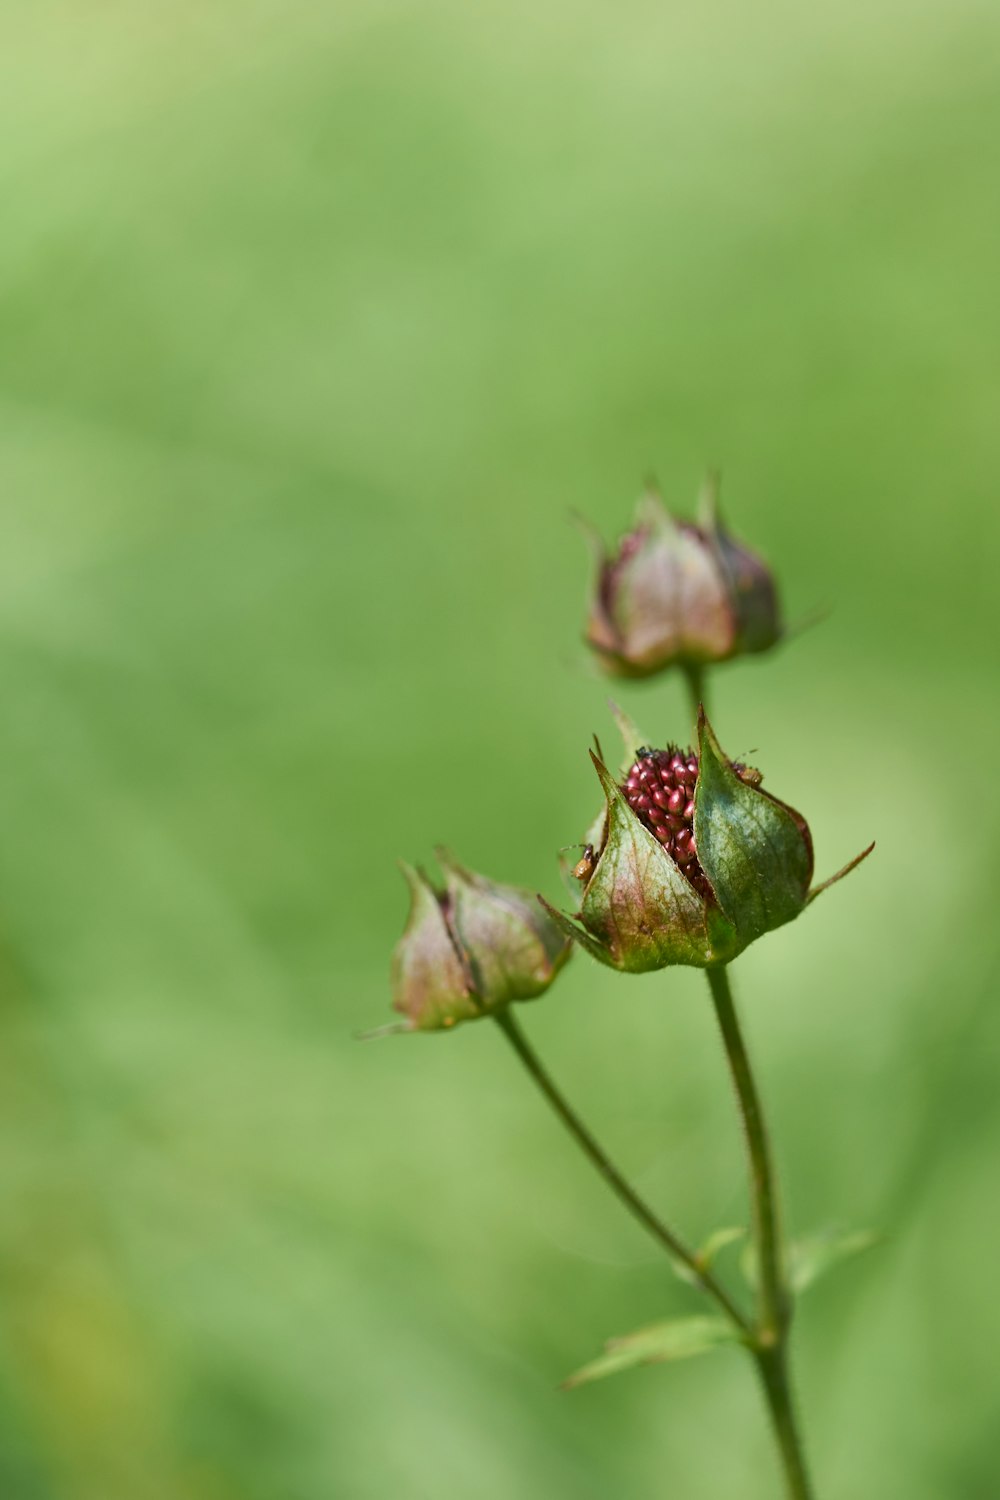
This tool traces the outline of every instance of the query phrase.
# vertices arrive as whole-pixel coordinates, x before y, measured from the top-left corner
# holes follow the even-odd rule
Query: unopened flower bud
[[[583,885],[580,907],[574,918],[547,908],[562,930],[601,962],[623,971],[642,972],[676,964],[710,967],[730,961],[752,941],[798,916],[812,897],[813,852],[809,828],[800,814],[762,789],[760,772],[725,757],[703,712],[699,716],[697,751],[670,745],[663,749],[636,747],[619,783],[598,755],[591,755],[605,793],[606,811],[590,831],[590,858],[582,863]]]
[[[714,481],[706,486],[698,523],[673,520],[657,493],[647,492],[638,504],[634,529],[621,540],[617,553],[609,557],[598,537],[594,538],[598,566],[586,634],[587,640],[611,674],[641,678],[675,665],[699,666],[770,648],[783,634],[773,576],[761,559],[727,533],[719,515]]]
[[[528,891],[495,883],[462,867],[446,851],[437,852],[445,878],[443,888],[435,887],[424,872],[402,865],[411,893],[411,908],[407,926],[392,959],[393,1006],[405,1017],[398,1030],[437,1030],[488,1014],[512,1001],[536,998],[548,988],[571,951],[570,944]]]

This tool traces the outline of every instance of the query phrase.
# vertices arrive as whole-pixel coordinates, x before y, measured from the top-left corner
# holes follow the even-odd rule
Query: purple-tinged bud
[[[591,755],[605,794],[606,807],[591,828],[579,910],[571,917],[544,906],[565,933],[603,963],[623,971],[642,972],[676,964],[708,967],[728,962],[753,940],[797,917],[822,886],[810,892],[813,861],[811,834],[802,815],[761,789],[761,773],[725,757],[704,713],[700,714],[698,751],[642,747],[629,753],[634,757],[617,781],[599,756]],[[666,815],[638,789],[655,778],[668,792],[668,801],[681,794]],[[627,743],[635,746],[634,725],[618,716]]]
[[[436,888],[423,871],[401,866],[411,891],[411,909],[406,928],[394,952],[392,963],[393,1006],[405,1017],[396,1030],[437,1030],[486,1015],[513,1001],[536,998],[549,987],[572,948],[529,891],[493,882],[460,866],[445,850],[437,853],[445,879],[443,888]]]
[[[782,628],[773,576],[760,558],[729,535],[719,517],[714,480],[706,488],[698,523],[673,520],[659,496],[648,491],[639,502],[634,529],[623,538],[616,553],[608,556],[599,537],[591,533],[597,559],[597,572],[585,638],[611,674],[643,678],[675,665],[698,666],[768,649],[780,639]]]

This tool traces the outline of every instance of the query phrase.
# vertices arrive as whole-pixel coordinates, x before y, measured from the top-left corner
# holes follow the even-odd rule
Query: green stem
[[[788,1321],[788,1308],[783,1276],[776,1185],[763,1112],[736,1014],[726,967],[706,969],[744,1127],[751,1181],[754,1230],[759,1266],[759,1337],[772,1346],[778,1342]]]
[[[797,1426],[788,1367],[787,1341],[783,1341],[777,1349],[759,1351],[755,1357],[763,1386],[773,1429],[781,1456],[787,1493],[789,1500],[812,1500],[813,1494],[806,1466],[803,1445]]]
[[[512,1015],[510,1006],[495,1013],[494,1018],[535,1083],[593,1165],[627,1209],[673,1259],[683,1264],[701,1288],[714,1299],[744,1337],[753,1337],[751,1325],[723,1287],[685,1244],[654,1212],[620,1173],[560,1092]]]
[[[762,1108],[736,1012],[725,966],[706,970],[743,1124],[749,1165],[754,1235],[758,1266],[758,1318],[754,1341],[754,1352],[782,1458],[789,1500],[810,1500],[811,1494],[801,1439],[796,1426],[788,1364],[788,1342],[792,1305],[785,1279],[778,1209],[777,1186]]]
[[[706,684],[707,673],[701,664],[693,663],[685,663],[682,669],[687,687],[693,719],[697,721],[700,707],[704,705],[707,713],[706,695],[707,691]]]

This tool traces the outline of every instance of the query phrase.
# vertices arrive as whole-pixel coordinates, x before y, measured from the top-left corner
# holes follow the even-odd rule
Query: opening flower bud
[[[579,911],[572,918],[547,908],[564,932],[600,961],[620,970],[643,972],[678,963],[706,967],[730,961],[753,940],[795,918],[807,905],[813,869],[812,840],[802,815],[762,789],[760,772],[725,757],[703,712],[699,717],[697,749],[639,747],[631,751],[625,772],[617,782],[599,755],[591,755],[605,794],[606,811],[592,832],[593,858],[588,862]]]
[[[610,674],[642,678],[675,665],[700,665],[769,649],[783,634],[774,579],[763,561],[726,532],[718,512],[715,482],[707,484],[698,523],[674,521],[658,495],[649,491],[639,502],[634,528],[621,540],[617,553],[608,556],[598,536],[593,538],[598,564],[586,632],[587,641]]]
[[[405,1017],[397,1030],[436,1030],[481,1017],[513,1001],[536,998],[548,988],[572,950],[569,942],[528,891],[491,881],[462,867],[447,851],[437,851],[445,883],[438,889],[423,871],[401,865],[412,895],[408,923],[392,957],[393,1007]]]

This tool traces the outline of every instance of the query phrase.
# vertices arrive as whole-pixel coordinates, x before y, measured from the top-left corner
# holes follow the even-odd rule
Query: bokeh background
[[[792,1228],[876,1226],[884,1242],[809,1294],[797,1330],[799,1387],[823,1500],[996,1496],[998,1168],[1000,1145],[996,788],[1000,193],[1000,16],[988,0],[756,5],[248,0],[166,4],[36,0],[3,6],[0,92],[0,1491],[7,1500],[591,1500],[777,1494],[771,1446],[749,1369],[730,1351],[561,1395],[556,1383],[613,1334],[697,1305],[563,1137],[492,1026],[359,1045],[354,1034],[387,1018],[387,961],[407,904],[394,861],[448,840],[469,863],[557,895],[555,851],[578,838],[597,802],[586,743],[609,730],[606,689],[579,645],[588,565],[571,510],[619,533],[648,470],[683,512],[709,463],[722,465],[730,521],[776,565],[791,620],[829,606],[829,617],[770,658],[721,670],[711,685],[719,734],[811,818],[822,874],[878,839],[865,869],[739,961],[736,983],[773,1117]],[[580,957],[523,1022],[555,1073],[635,1180],[693,1237],[746,1218],[739,1140],[703,983],[693,972],[622,981]],[[627,707],[664,739],[689,726],[679,683],[622,689]]]

